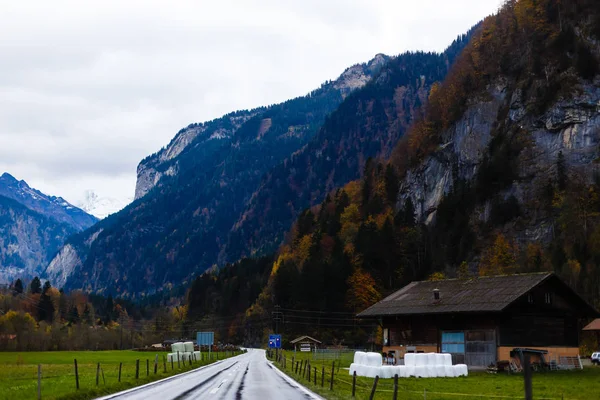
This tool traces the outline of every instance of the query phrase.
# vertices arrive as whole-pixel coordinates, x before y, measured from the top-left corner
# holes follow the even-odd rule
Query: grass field
[[[209,363],[209,361],[195,362],[193,366],[179,366],[175,362],[172,369],[171,364],[167,364],[167,373],[164,372],[163,356],[166,352],[108,351],[73,351],[62,352],[0,352],[0,399],[4,400],[23,399],[37,399],[37,372],[38,364],[42,364],[42,399],[90,399],[102,395],[112,393],[190,370]],[[96,375],[97,363],[100,363],[104,376],[105,384],[100,374],[99,385],[96,387]],[[77,359],[80,389],[76,390],[74,366],[74,359]],[[154,375],[154,360],[157,353],[159,355],[158,374]],[[140,362],[139,380],[135,380],[136,362],[139,358]],[[121,383],[118,382],[119,363],[123,363],[121,375]],[[219,360],[231,355],[231,351],[226,354],[222,352],[218,354]],[[149,376],[146,370],[146,360],[149,360]],[[217,355],[215,353],[212,361],[216,360]]]
[[[452,399],[456,400],[493,399],[524,399],[524,383],[522,374],[500,374],[494,375],[483,372],[471,372],[468,377],[420,379],[416,378],[399,378],[398,399],[424,399],[431,400]],[[589,366],[582,371],[558,371],[533,374],[533,399],[565,399],[571,400],[596,399],[600,398],[600,367]],[[353,359],[349,354],[336,362],[334,380],[334,391],[329,391],[329,380],[331,376],[332,361],[313,360],[310,353],[295,353],[295,360],[310,360],[312,367],[317,367],[317,385],[314,384],[314,368],[311,372],[311,384],[298,373],[292,372],[291,363],[294,352],[283,352],[286,356],[286,368],[276,362],[279,368],[308,388],[328,399],[351,399],[352,378],[347,369]],[[356,399],[369,399],[374,379],[357,377]],[[382,379],[378,384],[375,399],[391,399],[393,392],[393,379]],[[325,366],[324,387],[321,387],[321,375]]]

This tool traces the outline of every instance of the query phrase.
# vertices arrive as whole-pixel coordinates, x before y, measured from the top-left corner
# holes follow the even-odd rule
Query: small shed
[[[591,322],[583,328],[583,331],[591,332],[595,332],[597,341],[600,345],[600,318],[596,318]]]
[[[301,352],[309,352],[317,348],[321,343],[320,341],[314,338],[305,335],[297,338],[289,342],[294,345],[294,352],[299,348]]]

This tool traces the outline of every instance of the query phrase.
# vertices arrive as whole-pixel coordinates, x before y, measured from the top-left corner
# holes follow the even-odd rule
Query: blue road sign
[[[277,349],[281,348],[281,335],[277,335],[274,334],[270,335],[269,336],[269,348],[273,348]]]
[[[210,346],[214,344],[214,332],[197,332],[197,345],[200,346]]]

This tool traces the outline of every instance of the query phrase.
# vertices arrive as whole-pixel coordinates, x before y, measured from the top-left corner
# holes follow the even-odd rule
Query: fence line
[[[465,393],[442,392],[430,391],[426,389],[423,391],[418,391],[410,390],[398,384],[396,392],[421,396],[426,399],[427,395],[436,396],[458,396],[472,398],[507,399],[522,399],[524,396],[514,396],[487,394]],[[385,393],[394,393],[394,383],[378,380],[378,383],[372,386],[359,382],[353,383],[340,378],[338,374],[335,374],[333,381],[352,387],[362,392]],[[295,372],[293,364],[291,370],[291,375],[283,366],[283,362],[279,360],[272,360],[278,363],[281,368],[289,375],[293,377],[296,376],[298,380],[304,377],[301,370]],[[557,397],[540,397],[536,396],[536,399],[541,400],[570,400],[563,396]],[[304,361],[305,360],[296,361],[296,363]]]

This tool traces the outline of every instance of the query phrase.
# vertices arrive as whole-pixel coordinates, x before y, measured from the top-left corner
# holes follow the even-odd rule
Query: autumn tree
[[[376,282],[369,273],[360,268],[356,268],[348,280],[347,305],[349,309],[356,310],[363,310],[379,301],[381,299],[381,295],[376,287]]]
[[[505,238],[502,234],[498,234],[491,248],[486,251],[479,266],[479,276],[491,276],[515,273],[517,268],[516,255],[515,257],[516,247]]]

